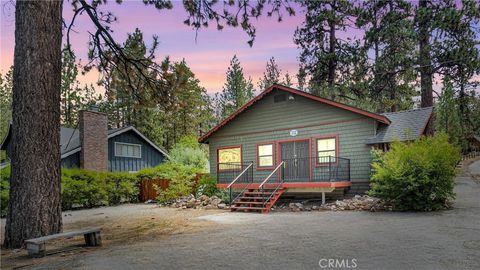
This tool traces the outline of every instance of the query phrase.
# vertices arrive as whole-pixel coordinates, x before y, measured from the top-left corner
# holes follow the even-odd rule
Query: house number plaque
[[[298,135],[298,130],[291,130],[290,132],[290,136],[292,136],[293,137]]]

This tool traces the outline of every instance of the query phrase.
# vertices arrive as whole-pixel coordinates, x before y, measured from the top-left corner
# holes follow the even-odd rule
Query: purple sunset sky
[[[221,31],[216,30],[214,25],[199,31],[197,41],[195,43],[195,31],[182,23],[188,17],[181,2],[173,1],[174,6],[173,10],[163,10],[159,11],[138,1],[126,1],[120,5],[111,1],[101,9],[111,11],[117,17],[118,21],[112,24],[114,36],[118,42],[123,42],[129,32],[133,32],[137,27],[143,31],[147,45],[151,45],[152,35],[158,35],[160,43],[156,53],[157,61],[162,61],[167,55],[174,61],[179,61],[184,58],[208,92],[216,92],[221,90],[225,80],[225,73],[231,59],[235,53],[243,66],[246,77],[251,76],[256,85],[264,70],[267,60],[273,56],[276,60],[283,73],[288,71],[292,77],[298,72],[298,63],[297,59],[299,51],[293,41],[293,35],[296,28],[303,22],[304,14],[298,7],[296,16],[290,17],[284,12],[283,21],[278,23],[275,17],[264,16],[254,21],[257,31],[257,37],[252,48],[247,44],[248,36],[239,28],[226,27]],[[6,72],[13,63],[14,41],[14,7],[12,3],[1,0],[1,63],[0,68],[2,73]],[[76,33],[72,33],[72,40],[73,48],[78,58],[86,60],[88,36],[87,30],[93,30],[92,24],[84,13],[75,23],[75,29]],[[79,80],[83,83],[96,83],[98,76],[97,72],[91,72]],[[72,17],[72,8],[69,2],[64,2],[64,19],[68,24]]]
[[[257,36],[253,47],[249,47],[247,34],[239,28],[226,27],[221,31],[217,31],[214,24],[199,31],[197,41],[195,43],[195,31],[182,22],[188,17],[180,0],[172,0],[174,6],[172,10],[157,10],[151,6],[146,6],[140,1],[125,0],[120,6],[113,0],[100,9],[111,11],[119,20],[111,25],[114,31],[113,36],[119,43],[125,41],[127,34],[133,32],[137,27],[143,31],[146,44],[150,46],[153,35],[158,35],[160,44],[156,52],[157,61],[161,61],[168,55],[172,61],[179,61],[184,59],[200,81],[202,86],[210,93],[221,91],[226,79],[225,73],[234,54],[238,57],[244,69],[245,76],[253,79],[256,88],[258,81],[265,69],[266,63],[270,57],[274,56],[283,74],[288,71],[296,84],[296,74],[298,70],[298,56],[300,51],[293,41],[293,36],[297,27],[301,26],[305,16],[303,10],[295,6],[296,16],[289,16],[283,10],[283,21],[279,23],[275,17],[262,16],[257,20],[252,20],[257,30]],[[13,63],[14,43],[14,3],[10,0],[0,0],[0,50],[1,56],[0,71],[3,75]],[[71,40],[77,58],[85,62],[87,55],[88,30],[94,31],[93,25],[87,16],[84,14],[77,18],[74,29],[76,32],[71,34]],[[98,79],[98,73],[94,70],[79,78],[81,83],[96,83]],[[71,3],[65,0],[63,17],[68,25],[71,21],[73,13]],[[339,33],[341,38],[362,36],[362,31],[355,29],[351,29],[346,33]],[[434,87],[438,92],[441,88],[441,80],[437,76]],[[95,86],[101,92],[102,88]],[[221,8],[220,2],[217,8]]]

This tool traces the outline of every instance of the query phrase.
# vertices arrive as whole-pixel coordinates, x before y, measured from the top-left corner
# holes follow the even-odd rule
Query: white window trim
[[[140,144],[136,144],[120,142],[115,142],[114,145],[114,153],[115,157],[135,158],[141,159],[142,157],[142,145]],[[128,145],[135,146],[139,146],[140,150],[140,156],[132,156],[117,154],[117,144],[122,145]]]

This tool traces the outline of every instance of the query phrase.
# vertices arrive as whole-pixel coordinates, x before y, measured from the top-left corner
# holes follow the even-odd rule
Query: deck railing
[[[284,182],[337,182],[350,181],[350,159],[332,156],[323,156],[321,157],[298,158],[288,159],[284,159],[285,167],[283,171],[283,178]]]
[[[293,182],[349,182],[351,178],[350,165],[350,159],[333,156],[323,156],[321,157],[295,158],[291,159],[284,159],[280,161],[284,163],[281,169],[276,172],[275,179],[282,179],[284,183]],[[229,184],[243,171],[253,162],[247,163],[219,163],[217,166],[217,183],[222,184]],[[254,172],[255,163],[248,170],[235,181],[235,184],[257,183],[261,183],[268,174],[263,173],[262,175],[257,171]],[[274,165],[275,169],[280,163]]]
[[[236,183],[247,183],[253,179],[253,166],[250,166],[254,162],[248,162],[244,163],[217,163],[217,183],[222,184],[229,184],[241,174],[249,165],[250,167],[248,171],[240,176],[236,181]]]

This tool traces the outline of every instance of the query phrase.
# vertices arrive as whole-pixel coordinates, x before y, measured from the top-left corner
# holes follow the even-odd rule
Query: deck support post
[[[325,203],[325,192],[322,192],[322,205],[326,204]]]

